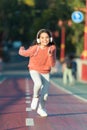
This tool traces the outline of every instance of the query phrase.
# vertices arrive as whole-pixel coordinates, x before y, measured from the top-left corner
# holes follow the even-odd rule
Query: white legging
[[[39,93],[40,95],[40,104],[42,108],[44,107],[45,103],[46,99],[47,101],[49,87],[50,85],[49,79],[50,80],[49,76],[50,78],[49,73],[45,74],[40,73],[34,70],[30,70],[30,75],[34,83],[33,93],[33,97],[39,97]]]

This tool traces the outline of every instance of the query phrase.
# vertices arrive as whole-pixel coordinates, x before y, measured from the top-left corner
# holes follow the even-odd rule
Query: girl
[[[53,38],[51,32],[49,30],[45,29],[41,29],[37,34],[35,43],[34,44],[34,45],[25,50],[25,49],[22,45],[19,50],[19,53],[21,56],[30,57],[28,67],[29,67],[30,75],[34,83],[33,94],[33,96],[31,104],[31,109],[35,110],[37,107],[38,106],[37,112],[40,116],[44,117],[47,116],[47,113],[45,109],[45,102],[47,101],[49,85],[50,83],[49,78],[49,74],[51,70],[51,66],[52,68],[55,64],[56,60],[56,47],[54,41],[53,43]]]

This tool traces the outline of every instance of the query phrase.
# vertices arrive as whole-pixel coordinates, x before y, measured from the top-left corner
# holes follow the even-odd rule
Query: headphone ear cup
[[[51,38],[50,36],[50,42],[54,41],[53,40],[52,36]]]
[[[40,43],[40,40],[41,39],[37,38],[37,43]]]

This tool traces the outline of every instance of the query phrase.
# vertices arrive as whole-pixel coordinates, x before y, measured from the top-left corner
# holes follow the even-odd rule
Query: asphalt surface
[[[76,81],[74,85],[71,86],[67,84],[67,86],[63,85],[61,72],[55,74],[51,74],[51,85],[50,87],[48,100],[46,106],[48,113],[48,117],[46,118],[42,118],[38,115],[36,111],[32,111],[30,107],[31,99],[32,99],[33,83],[29,75],[28,68],[27,70],[28,59],[23,58],[19,56],[17,52],[11,52],[11,59],[8,63],[4,63],[2,68],[3,68],[1,73],[0,76],[0,130],[87,130],[87,84],[85,83],[80,82]]]

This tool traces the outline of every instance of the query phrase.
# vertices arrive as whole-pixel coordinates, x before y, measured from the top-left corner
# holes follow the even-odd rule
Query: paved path
[[[53,83],[54,79],[52,79],[51,87],[50,88],[48,100],[46,105],[48,113],[48,117],[46,118],[42,118],[35,112],[37,111],[32,111],[30,108],[31,99],[32,95],[32,89],[33,83],[31,79],[27,76],[23,77],[22,76],[12,77],[10,76],[9,78],[5,77],[7,78],[0,84],[0,130],[87,130],[87,102],[78,98],[71,93],[70,93],[58,85],[58,82],[56,83],[57,78],[55,78],[55,84],[54,81]]]
[[[74,81],[76,82],[72,85],[68,85],[70,84],[64,85],[62,79],[63,78],[58,78],[58,75],[57,77],[53,76],[52,79],[52,81],[56,86],[65,91],[72,94],[74,96],[82,100],[87,102],[87,83],[82,82],[78,81]]]

